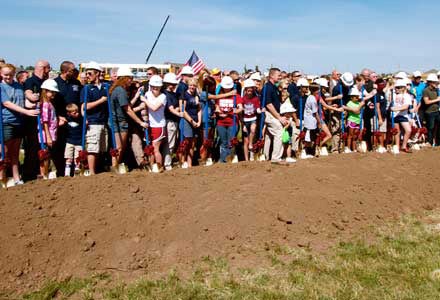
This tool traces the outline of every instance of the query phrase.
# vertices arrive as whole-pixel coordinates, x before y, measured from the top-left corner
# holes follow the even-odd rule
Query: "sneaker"
[[[25,183],[21,180],[17,180],[19,181],[15,181],[14,184],[15,186],[22,185]]]
[[[250,154],[249,159],[250,161],[254,161],[254,152],[251,151]]]
[[[295,159],[291,157],[287,157],[286,160],[287,163],[294,163],[297,161]]]
[[[188,167],[188,163],[186,162],[184,162],[181,167],[183,169],[187,169]]]
[[[168,165],[169,166],[165,166],[165,170],[167,171],[171,171],[172,170],[172,166]]]

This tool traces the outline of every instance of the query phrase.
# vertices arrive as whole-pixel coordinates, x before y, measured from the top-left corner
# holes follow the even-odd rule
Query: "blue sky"
[[[2,17],[3,29],[0,34],[0,56],[15,64],[32,65],[38,58],[47,58],[55,69],[63,59],[68,59],[77,63],[92,60],[100,62],[129,63],[143,63],[166,16],[170,14],[171,18],[150,60],[153,64],[166,61],[185,62],[194,49],[210,68],[236,69],[242,71],[245,64],[252,69],[256,64],[262,69],[275,65],[290,71],[297,69],[307,73],[328,73],[334,68],[344,71],[358,72],[363,66],[382,72],[394,71],[400,69],[411,71],[418,69],[422,71],[439,67],[440,45],[439,31],[440,27],[440,1],[406,1],[378,1],[374,0],[332,1],[259,1],[160,1],[140,0],[126,1],[76,0],[72,1],[52,0],[27,0],[2,2]]]

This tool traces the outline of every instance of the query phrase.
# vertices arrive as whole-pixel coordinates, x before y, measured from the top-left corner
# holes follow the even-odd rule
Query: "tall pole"
[[[167,23],[170,17],[170,15],[168,15],[158,35],[146,59],[146,64],[148,64],[148,62],[157,43]]]

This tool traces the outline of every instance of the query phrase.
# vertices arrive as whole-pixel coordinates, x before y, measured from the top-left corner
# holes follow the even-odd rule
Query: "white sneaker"
[[[345,147],[344,152],[344,153],[348,153],[346,154],[351,153],[352,153],[352,152],[349,147]]]
[[[306,158],[309,159],[314,158],[314,156],[312,155],[306,155]]]
[[[327,148],[328,147],[323,146],[322,148],[321,146],[320,155],[321,156],[328,156],[329,154]]]
[[[287,163],[294,163],[297,161],[295,159],[291,157],[287,157],[286,160]]]
[[[55,179],[57,178],[56,171],[51,171],[50,173],[49,171],[48,178],[48,179],[53,180],[51,179]]]
[[[254,161],[254,152],[252,151],[250,151],[249,159],[250,161]]]
[[[158,164],[153,164],[152,168],[152,172],[155,173],[159,173],[159,169],[157,165]]]
[[[213,164],[212,158],[207,158],[205,166],[212,166]]]
[[[187,169],[188,167],[188,163],[186,162],[184,162],[181,166],[182,169]]]
[[[167,171],[171,171],[173,169],[172,166],[168,165],[169,166],[165,166],[165,170]]]
[[[232,160],[232,163],[238,163],[239,162],[237,154],[236,156],[235,154]]]

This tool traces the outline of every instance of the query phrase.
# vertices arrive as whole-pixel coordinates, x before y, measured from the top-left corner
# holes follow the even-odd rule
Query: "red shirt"
[[[248,122],[255,121],[257,118],[257,109],[260,108],[260,101],[258,97],[256,96],[252,97],[254,98],[249,98],[245,96],[241,98],[241,102],[243,105],[243,120],[244,122]]]
[[[220,114],[227,114],[227,116],[225,117],[218,117],[217,120],[217,125],[222,126],[233,126],[233,114],[234,100],[234,96],[218,99],[216,101],[216,105],[218,105],[220,110]],[[241,98],[237,94],[236,99],[236,108],[240,103],[241,105]],[[237,123],[238,119],[236,119]]]

